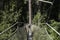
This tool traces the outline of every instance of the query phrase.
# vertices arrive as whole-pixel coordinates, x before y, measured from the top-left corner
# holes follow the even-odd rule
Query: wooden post
[[[29,2],[29,22],[28,29],[27,36],[27,40],[32,40],[32,35],[31,26],[31,21],[32,23],[31,19],[32,20],[31,16],[32,18],[31,13],[31,0],[27,1]]]
[[[31,26],[31,0],[29,0],[29,23]]]

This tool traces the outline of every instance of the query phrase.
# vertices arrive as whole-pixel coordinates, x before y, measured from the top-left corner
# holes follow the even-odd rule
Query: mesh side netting
[[[53,40],[53,39],[49,37],[48,33],[47,33],[45,28],[43,27],[39,27],[37,26],[35,30],[34,28],[35,31],[33,33],[33,40]],[[19,27],[21,28],[18,28],[17,32],[11,37],[7,40],[27,40],[27,35],[26,31],[24,27]]]
[[[11,37],[7,40],[27,40],[26,32],[24,27],[19,27],[21,28],[18,28],[17,32]]]
[[[33,36],[33,40],[53,40],[50,36],[47,31],[44,27],[38,27],[37,25],[36,29],[38,29],[34,32]]]

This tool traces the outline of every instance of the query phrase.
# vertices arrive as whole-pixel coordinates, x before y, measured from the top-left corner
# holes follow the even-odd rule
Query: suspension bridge
[[[0,35],[4,34],[5,32],[7,32],[9,29],[13,28],[15,25],[17,25],[15,30],[14,30],[14,32],[11,34],[11,36],[8,38],[8,40],[14,40],[15,37],[18,37],[18,40],[20,40],[21,37],[19,36],[19,34],[23,34],[21,31],[26,30],[25,32],[26,32],[26,35],[25,35],[26,38],[25,40],[33,40],[33,28],[34,30],[37,28],[37,29],[42,30],[42,28],[41,29],[39,29],[39,26],[34,24],[32,24],[32,14],[31,14],[32,8],[31,8],[31,0],[28,0],[29,3],[29,23],[26,23],[23,27],[23,28],[19,27],[18,24],[21,24],[22,22],[21,23],[17,22],[8,28],[1,32]],[[52,26],[50,26],[50,24],[47,23],[48,22],[44,23],[46,25],[50,28],[60,36],[60,33],[55,30]],[[52,7],[54,1],[53,2],[50,2],[50,1],[38,0],[38,2],[43,2],[43,3],[51,4]],[[48,33],[45,27],[43,31],[46,31],[42,33],[46,33],[46,35],[52,40],[53,40]],[[24,38],[21,39],[24,40]],[[22,37],[23,35],[21,35]],[[34,29],[34,28],[36,28]],[[20,29],[22,29],[20,30]],[[14,36],[16,36],[14,37]],[[47,9],[48,10],[48,9]],[[18,37],[19,36],[19,37]],[[40,40],[41,40],[41,39]]]

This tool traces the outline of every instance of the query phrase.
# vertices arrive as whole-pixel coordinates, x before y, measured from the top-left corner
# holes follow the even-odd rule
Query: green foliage
[[[39,19],[40,21],[41,15],[38,11],[37,13],[34,17],[32,23],[34,24],[38,24]]]
[[[28,8],[27,7],[28,4],[27,4],[26,0],[22,0],[21,4],[20,4],[20,6],[19,6],[20,8],[18,8],[18,10],[17,10],[17,1],[16,0],[10,0],[10,2],[8,4],[5,3],[4,10],[2,11],[2,10],[0,10],[0,32],[1,32],[12,25],[11,25],[18,21],[18,18],[20,20],[21,19],[22,21],[26,21],[29,18],[27,17],[26,13],[28,13]],[[46,22],[47,13],[44,12],[44,13],[41,13],[38,10],[40,10],[40,9],[37,9],[37,6],[36,3],[38,3],[36,2],[37,0],[32,0],[32,13],[37,13],[36,15],[34,15],[34,17],[32,21],[33,24],[38,25],[36,29],[37,29],[37,31],[34,31],[34,34],[33,34],[33,40],[50,40],[50,39],[46,33],[45,29],[44,28],[47,28],[49,34],[53,38],[53,40],[60,40],[60,36],[57,35],[54,31],[45,25],[45,24],[42,24]],[[21,28],[19,34],[15,34],[15,37],[14,38],[12,38],[12,40],[20,40],[21,39],[21,40],[26,40],[26,35],[27,33],[25,32],[25,30],[23,30],[23,28],[22,29]],[[11,29],[6,32],[4,34],[0,35],[0,40],[7,40],[10,36],[14,32],[15,28]],[[50,20],[50,24],[56,30],[60,33],[60,22],[58,22],[54,20]],[[41,7],[43,8],[43,11],[45,11],[48,7],[46,6],[46,4],[44,4],[44,6]],[[58,16],[60,20],[60,14]],[[45,9],[45,6],[46,6],[46,9]],[[19,38],[17,36],[19,36]],[[20,17],[21,16],[21,18]],[[52,12],[53,13],[53,12]],[[54,13],[55,14],[55,13]],[[22,15],[21,15],[22,14]],[[50,16],[51,16],[51,15]],[[38,27],[39,26],[39,27]],[[26,34],[25,34],[26,33]]]
[[[51,24],[50,24],[54,29],[60,33],[59,28],[60,30],[60,22],[54,21],[55,20],[50,20]],[[54,40],[59,40],[59,38],[58,34],[54,32],[51,28],[48,28],[48,31],[51,36]]]
[[[33,34],[33,40],[51,40],[47,34],[45,28],[47,26],[42,23],[46,20],[41,20],[45,18],[42,16],[41,18],[41,15],[38,11],[37,13],[34,17],[33,22],[33,24],[37,25],[37,26]]]
[[[1,19],[0,24],[0,33],[9,27],[13,24],[18,21],[18,19],[21,14],[20,15],[20,10],[17,11],[16,8],[16,1],[12,0],[9,1],[11,2],[7,5],[8,4],[5,4],[4,9],[3,11],[0,11],[1,12],[0,15],[1,13],[0,19],[1,17],[0,21]],[[0,40],[7,40],[7,39],[13,32],[12,33],[13,29],[15,30],[15,28],[8,30],[6,33],[4,33],[0,36]]]
[[[48,34],[47,36],[46,31],[44,31],[42,30],[45,30],[44,27],[47,28],[49,34],[53,40],[59,40],[59,38],[60,36],[56,33],[50,28],[43,24],[41,24],[46,22],[43,22],[47,20],[42,20],[38,21],[40,18],[41,20],[41,14],[39,13],[37,13],[33,20],[33,24],[37,24],[37,25],[40,24],[40,28],[36,31],[35,32],[33,38],[35,40],[41,40],[39,39],[44,40],[49,40]],[[50,25],[56,30],[60,33],[59,28],[60,30],[60,22],[58,22],[54,20],[50,20]],[[46,38],[45,39],[41,39],[44,38],[44,36],[40,36],[44,34],[41,32],[44,32],[46,36],[45,35]],[[42,19],[44,19],[44,16],[46,15],[44,15]],[[38,22],[39,22],[40,23],[38,23]],[[40,31],[40,29],[41,29],[41,30]],[[48,37],[48,38],[47,38],[47,37]]]

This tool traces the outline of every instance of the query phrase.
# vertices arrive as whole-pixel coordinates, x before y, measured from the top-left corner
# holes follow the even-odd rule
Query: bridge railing
[[[13,27],[17,24],[19,23],[17,21],[16,23],[6,29],[0,33],[0,35],[1,35]]]
[[[45,24],[49,27],[60,36],[60,33],[53,28],[52,26],[47,23]]]
[[[18,26],[15,26],[19,23],[17,21],[16,23],[4,30],[0,33],[0,37],[4,35],[5,33],[6,35],[5,36],[7,36],[8,35],[8,37],[8,38],[6,38],[6,37],[4,38],[9,39],[10,36],[11,37],[12,36],[17,32]],[[6,33],[9,33],[7,32],[11,30],[9,29],[13,29],[11,28],[16,28],[12,30],[13,32],[10,33],[12,34],[8,34]]]

